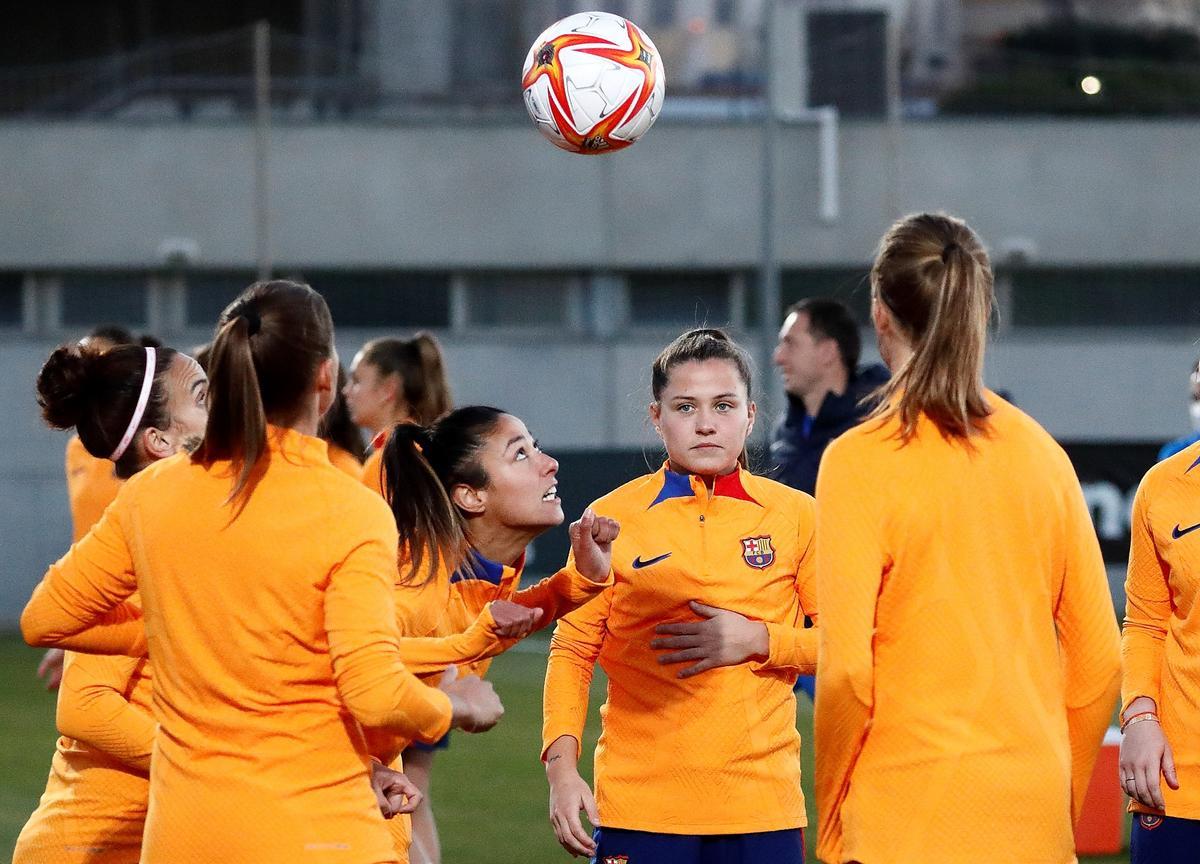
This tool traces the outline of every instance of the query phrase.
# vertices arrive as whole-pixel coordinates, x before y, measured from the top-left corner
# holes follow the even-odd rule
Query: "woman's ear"
[[[463,512],[473,515],[480,515],[486,511],[487,494],[486,489],[477,489],[466,484],[457,484],[451,491],[450,497],[453,504]]]
[[[755,422],[757,410],[757,407],[755,402],[751,400],[748,405],[748,418],[747,437],[749,437],[753,430]]]
[[[163,431],[152,427],[148,427],[140,432],[139,437],[142,451],[145,455],[147,461],[152,462],[171,456],[176,452],[176,446]]]
[[[320,416],[324,415],[332,405],[336,398],[337,368],[337,361],[333,358],[327,358],[320,363],[317,370],[315,381],[315,387],[318,398],[318,412]]]
[[[649,416],[657,434],[661,437],[661,404],[656,401],[649,404]]]

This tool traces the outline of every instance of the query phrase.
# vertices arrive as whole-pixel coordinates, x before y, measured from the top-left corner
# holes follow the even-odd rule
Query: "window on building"
[[[81,273],[65,274],[62,279],[61,298],[61,324],[68,328],[89,327],[109,323],[133,327],[145,327],[147,319],[148,276],[143,273]]]
[[[24,273],[0,273],[0,327],[9,328],[21,326],[23,319],[23,291]]]
[[[247,287],[255,280],[254,273],[247,272],[221,272],[197,273],[189,275],[186,291],[186,323],[190,326],[202,327],[208,329],[214,328],[222,311]]]
[[[1010,278],[1012,287],[1012,325],[1018,327],[1134,327],[1178,326],[1194,328],[1200,325],[1200,270],[1179,268],[1092,268],[1048,269],[1037,268],[1000,272],[998,279]]]
[[[784,309],[800,300],[812,297],[826,297],[841,301],[849,307],[859,323],[865,326],[870,323],[870,297],[869,268],[865,265],[861,267],[788,269],[782,272],[780,282],[781,301]]]
[[[731,296],[730,274],[726,273],[673,271],[655,271],[630,274],[628,280],[630,323],[635,326],[728,326],[733,323],[734,311]]]
[[[471,326],[529,328],[533,327],[554,328],[573,327],[581,317],[575,307],[578,303],[578,278],[568,274],[524,273],[476,273],[464,276],[466,291],[466,322]]]
[[[324,297],[330,308],[335,327],[386,328],[393,327],[416,328],[447,328],[450,324],[450,303],[449,274],[442,272],[383,271],[379,272],[306,271],[303,278]]]

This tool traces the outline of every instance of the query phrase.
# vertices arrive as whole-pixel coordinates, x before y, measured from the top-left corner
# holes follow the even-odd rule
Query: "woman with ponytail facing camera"
[[[1037,423],[983,386],[983,358],[993,300],[991,265],[979,239],[963,221],[941,214],[918,214],[897,222],[885,235],[871,272],[872,317],[883,359],[894,373],[871,417],[829,445],[817,481],[816,571],[822,615],[814,739],[819,832],[817,854],[825,862],[1074,862],[1073,828],[1118,691],[1118,638],[1104,564],[1078,481],[1065,453]]]
[[[329,463],[325,443],[316,436],[319,419],[332,401],[336,375],[332,321],[323,298],[307,286],[282,280],[254,284],[221,314],[209,366],[209,414],[204,441],[194,454],[165,458],[129,479],[99,524],[47,573],[22,615],[22,632],[29,643],[130,653],[138,648],[125,617],[113,615],[136,589],[141,595],[146,645],[155,665],[154,714],[157,723],[142,862],[244,861],[265,862],[395,862],[385,823],[368,781],[370,763],[364,728],[435,741],[453,724],[477,730],[494,724],[502,712],[491,686],[469,676],[433,689],[422,684],[402,664],[393,606],[397,537],[392,515],[379,498]]]
[[[387,433],[396,425],[407,421],[426,427],[450,410],[452,402],[441,347],[430,333],[420,332],[410,339],[384,338],[370,341],[357,353],[350,367],[349,379],[342,389],[351,417],[356,424],[371,431],[372,447],[365,461],[361,475],[363,483],[382,495],[384,486],[381,470],[381,450]]]

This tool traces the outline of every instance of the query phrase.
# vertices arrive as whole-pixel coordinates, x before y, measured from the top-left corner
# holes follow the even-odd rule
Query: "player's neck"
[[[466,535],[469,542],[474,549],[489,560],[506,566],[514,563],[521,555],[529,544],[541,534],[542,530],[514,529],[506,526],[475,522],[468,523]]]

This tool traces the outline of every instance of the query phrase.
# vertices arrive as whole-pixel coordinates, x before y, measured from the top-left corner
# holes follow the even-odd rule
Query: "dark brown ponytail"
[[[464,515],[453,505],[450,495],[455,486],[465,485],[478,489],[488,486],[489,478],[478,457],[483,445],[505,412],[488,406],[468,406],[452,411],[428,428],[412,423],[399,424],[390,433],[382,452],[384,495],[392,509],[400,537],[400,547],[411,563],[403,579],[419,585],[444,566],[452,572],[460,565],[466,550]]]
[[[230,460],[235,479],[229,500],[252,494],[253,487],[265,466],[259,464],[267,449],[267,424],[286,426],[297,420],[320,364],[333,356],[333,327],[328,308],[321,296],[307,285],[281,280],[254,283],[221,313],[209,358],[209,412],[205,440],[192,459],[207,466],[217,461]]]

